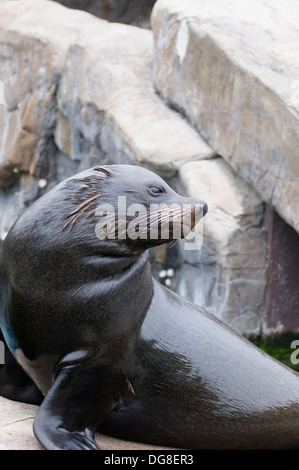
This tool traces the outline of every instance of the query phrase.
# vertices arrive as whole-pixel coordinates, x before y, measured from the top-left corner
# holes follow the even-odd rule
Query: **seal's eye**
[[[163,193],[165,193],[165,189],[162,187],[151,185],[147,187],[149,194],[152,196],[157,196]]]

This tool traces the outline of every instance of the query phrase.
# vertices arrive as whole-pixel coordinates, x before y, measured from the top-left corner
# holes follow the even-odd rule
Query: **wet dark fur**
[[[98,449],[93,436],[97,429],[121,438],[189,449],[282,449],[299,448],[299,376],[269,357],[207,312],[166,289],[151,277],[147,248],[170,240],[153,240],[99,240],[95,235],[95,226],[99,219],[96,211],[99,201],[109,202],[115,207],[118,195],[127,195],[130,203],[140,203],[148,207],[154,201],[183,203],[192,201],[176,194],[156,175],[142,168],[122,165],[89,170],[63,182],[31,206],[13,226],[4,243],[0,261],[1,290],[0,295],[0,320],[2,332],[12,354],[0,373],[0,393],[9,398],[41,404],[34,422],[34,434],[46,449]],[[151,194],[150,185],[161,187],[163,191]]]

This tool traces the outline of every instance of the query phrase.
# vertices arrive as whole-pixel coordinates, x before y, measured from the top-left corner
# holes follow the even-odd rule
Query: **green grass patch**
[[[299,361],[299,333],[287,332],[280,335],[274,335],[268,338],[264,338],[252,339],[252,342],[261,349],[274,358],[292,369],[299,372],[299,362],[298,364],[295,362]],[[298,341],[298,345],[292,348],[291,345],[293,341]]]
[[[292,354],[294,354],[295,349],[288,348],[282,349],[284,348],[267,348],[261,347],[261,349],[265,351],[268,354],[292,369],[293,369],[299,372],[299,364],[296,364],[292,362],[291,358],[293,357]],[[295,359],[299,359],[299,354],[297,355],[296,355]]]

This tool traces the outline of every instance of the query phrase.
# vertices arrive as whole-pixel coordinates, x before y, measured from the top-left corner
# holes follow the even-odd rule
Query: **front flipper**
[[[94,434],[96,429],[114,407],[115,403],[113,397],[126,392],[126,384],[124,378],[116,366],[106,363],[101,359],[94,357],[81,363],[69,364],[64,360],[52,386],[41,405],[34,421],[34,434],[43,447],[48,450],[100,450],[94,439]]]

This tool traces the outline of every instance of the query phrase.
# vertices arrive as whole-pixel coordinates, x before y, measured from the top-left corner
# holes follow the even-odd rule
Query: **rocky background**
[[[127,163],[143,165],[157,172],[177,190],[206,200],[210,210],[203,223],[203,246],[201,250],[187,251],[182,243],[170,249],[162,248],[152,253],[153,273],[162,283],[210,311],[250,338],[270,337],[274,334],[296,334],[299,330],[299,154],[299,63],[298,52],[299,30],[299,11],[295,0],[256,0],[240,2],[236,0],[160,0],[156,1],[68,0],[57,2],[46,0],[0,0],[0,233],[2,241],[16,217],[35,200],[63,179],[79,171],[99,163]]]

